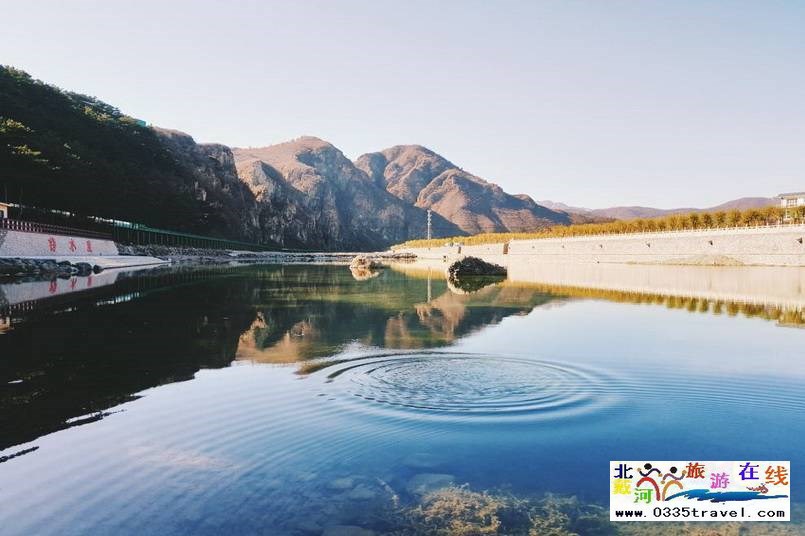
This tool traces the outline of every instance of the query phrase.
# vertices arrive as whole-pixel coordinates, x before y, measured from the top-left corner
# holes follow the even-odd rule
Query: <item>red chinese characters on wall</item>
[[[58,243],[56,237],[50,236],[47,240],[47,244],[48,250],[52,253],[56,253],[58,249]],[[77,252],[80,248],[79,244],[75,238],[69,238],[67,244],[67,249],[71,252]],[[91,254],[94,253],[92,240],[86,240],[83,245],[86,252]]]

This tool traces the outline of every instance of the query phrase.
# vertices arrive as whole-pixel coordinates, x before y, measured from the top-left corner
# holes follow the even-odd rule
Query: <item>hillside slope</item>
[[[231,238],[253,240],[259,229],[235,215],[247,209],[249,202],[241,197],[243,190],[229,179],[218,178],[211,160],[228,158],[223,149],[196,147],[191,138],[181,148],[158,131],[147,127],[113,107],[92,97],[64,91],[33,79],[22,71],[0,65],[0,188],[4,197],[19,203],[138,222],[154,226]]]
[[[557,224],[568,224],[571,220],[567,213],[552,210],[537,204],[527,195],[512,195],[505,192],[499,186],[465,171],[431,150],[418,145],[399,145],[377,152],[363,155],[357,159],[356,166],[367,174],[374,184],[387,190],[393,195],[420,208],[430,209],[457,225],[463,231],[470,234],[486,232],[514,232],[531,231]]]
[[[307,136],[292,141],[262,148],[233,148],[240,179],[246,183],[259,201],[264,203],[278,194],[286,199],[296,212],[307,216],[305,231],[310,239],[320,243],[324,249],[345,249],[360,250],[382,248],[402,240],[426,235],[427,217],[425,211],[395,197],[382,188],[331,144],[318,138]],[[435,214],[433,221],[433,237],[462,234],[459,228]]]

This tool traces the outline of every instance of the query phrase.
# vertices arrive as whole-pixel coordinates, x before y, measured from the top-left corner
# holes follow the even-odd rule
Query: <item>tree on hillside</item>
[[[138,222],[160,227],[204,233],[212,231],[204,225],[204,202],[196,197],[193,177],[181,167],[162,145],[152,129],[144,127],[112,106],[86,95],[67,92],[34,79],[21,70],[0,66],[0,196],[9,196],[6,200],[23,204]]]

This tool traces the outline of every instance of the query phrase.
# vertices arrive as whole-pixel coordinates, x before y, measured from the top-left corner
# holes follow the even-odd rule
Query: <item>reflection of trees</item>
[[[77,295],[71,311],[52,315],[46,312],[32,313],[0,337],[0,382],[4,387],[0,392],[0,448],[31,440],[41,435],[67,426],[66,419],[99,413],[117,404],[135,398],[134,393],[157,385],[190,379],[201,368],[223,367],[230,364],[235,354],[239,335],[248,328],[255,314],[249,305],[250,285],[241,279],[224,279],[221,285],[216,281],[176,287],[160,292],[147,292],[132,301],[99,307],[95,298],[88,300]],[[117,289],[127,295],[132,280]]]
[[[664,294],[614,290],[534,283],[507,282],[505,284],[522,288],[530,288],[536,291],[562,296],[578,298],[603,299],[609,301],[625,303],[663,305],[671,309],[683,309],[693,313],[726,314],[730,316],[736,316],[742,314],[747,317],[753,317],[776,321],[781,325],[800,326],[805,326],[805,310],[795,307],[789,307],[772,304],[762,304],[711,299],[691,296],[676,296]]]

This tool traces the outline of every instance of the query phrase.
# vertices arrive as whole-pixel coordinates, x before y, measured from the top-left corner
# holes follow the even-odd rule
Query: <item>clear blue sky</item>
[[[707,1],[421,1],[417,0],[315,1],[5,1],[1,1],[0,63],[13,65],[58,86],[96,96],[154,124],[186,131],[200,141],[216,141],[235,146],[261,146],[308,134],[327,139],[351,157],[397,144],[417,143],[431,147],[464,168],[502,185],[507,191],[595,207],[626,203],[659,206],[706,206],[736,197],[805,189],[805,1]]]

